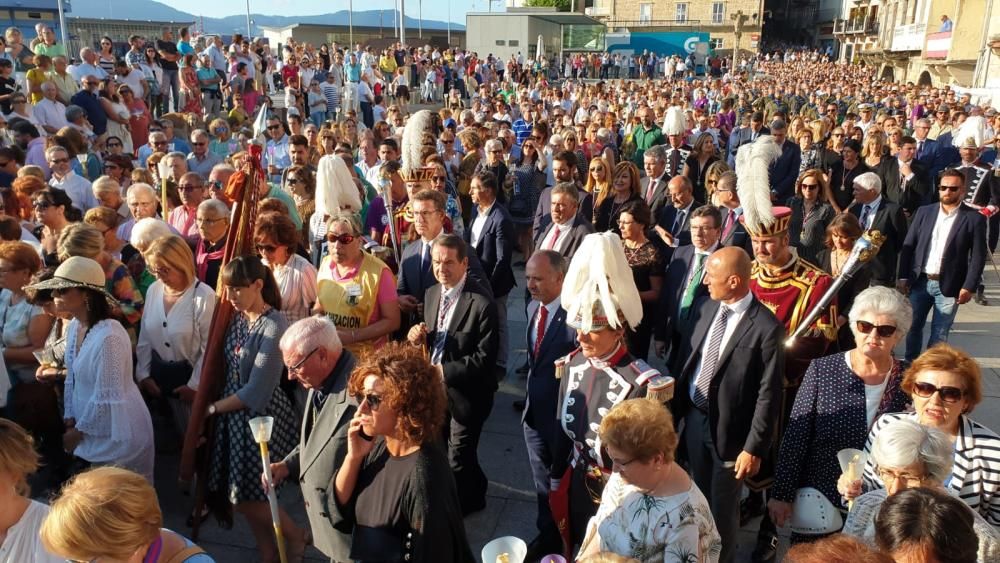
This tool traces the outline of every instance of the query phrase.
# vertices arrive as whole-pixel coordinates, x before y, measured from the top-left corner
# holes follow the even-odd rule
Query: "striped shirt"
[[[321,91],[327,102],[327,112],[332,113],[340,106],[341,100],[340,90],[336,85],[325,80],[320,86]]]
[[[964,415],[959,420],[959,434],[955,442],[955,456],[951,479],[946,488],[978,513],[995,528],[1000,528],[1000,438],[995,433]],[[870,453],[872,445],[880,430],[893,421],[905,418],[918,422],[917,413],[894,413],[884,415],[877,420],[869,434],[865,447],[865,452]],[[865,491],[884,488],[882,481],[875,471],[874,460],[869,456],[864,469],[863,487]]]
[[[531,134],[533,127],[533,123],[529,123],[522,119],[516,119],[511,126],[516,136],[516,144],[520,147],[523,143]]]

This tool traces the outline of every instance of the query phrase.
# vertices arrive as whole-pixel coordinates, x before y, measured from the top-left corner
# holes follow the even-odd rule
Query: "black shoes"
[[[751,559],[752,563],[771,563],[776,560],[776,556],[778,544],[778,537],[774,534],[763,534],[758,537],[757,544],[752,554]]]
[[[989,303],[987,299],[984,294],[984,288],[980,286],[977,290],[974,300],[977,304],[984,306],[988,306]]]

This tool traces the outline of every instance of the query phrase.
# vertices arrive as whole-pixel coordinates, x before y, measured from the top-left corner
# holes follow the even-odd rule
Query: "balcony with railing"
[[[952,31],[927,34],[926,45],[924,52],[924,57],[928,59],[947,59],[952,45]]]
[[[855,19],[838,19],[834,21],[834,29],[833,34],[838,35],[877,35],[879,31],[879,22],[873,18],[859,18]]]
[[[888,48],[889,51],[921,51],[924,47],[927,28],[926,24],[921,23],[919,24],[909,24],[896,26],[893,31],[891,44]]]

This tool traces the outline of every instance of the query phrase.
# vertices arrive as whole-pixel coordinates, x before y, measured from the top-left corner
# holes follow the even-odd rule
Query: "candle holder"
[[[253,438],[259,445],[263,468],[263,473],[267,491],[267,495],[280,559],[281,563],[287,563],[286,548],[280,521],[278,502],[273,484],[273,479],[270,467],[270,458],[268,448],[268,443],[271,437],[274,421],[273,417],[268,416],[254,417],[248,421]]]

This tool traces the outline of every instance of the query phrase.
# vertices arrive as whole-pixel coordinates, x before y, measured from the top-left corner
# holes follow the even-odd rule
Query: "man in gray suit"
[[[279,344],[289,376],[299,381],[308,391],[299,444],[284,460],[270,464],[275,484],[289,477],[298,478],[311,528],[315,547],[334,562],[350,562],[351,526],[336,517],[337,511],[327,508],[333,501],[332,482],[346,455],[348,425],[357,408],[357,404],[349,395],[347,383],[356,361],[349,351],[343,348],[333,323],[326,317],[315,316],[300,320],[288,327]]]

